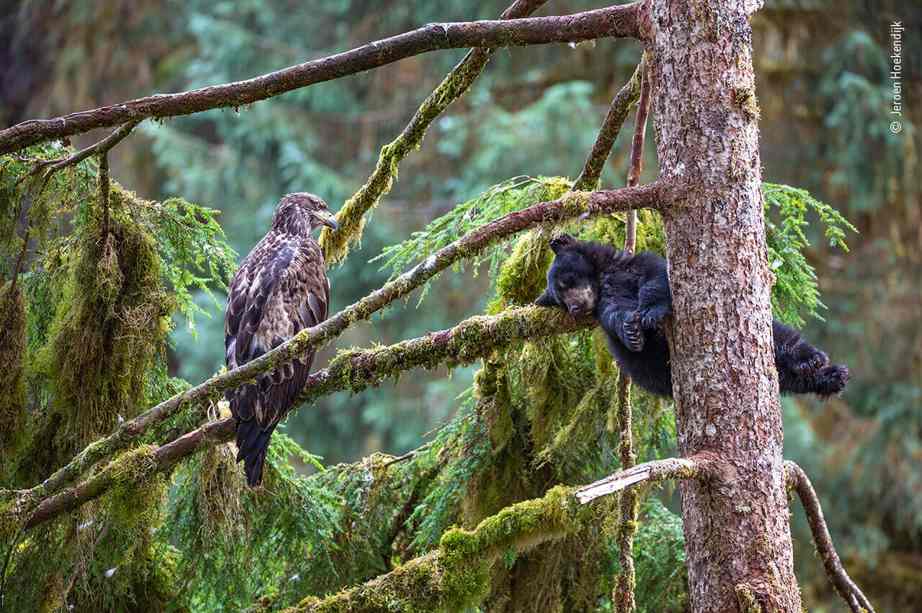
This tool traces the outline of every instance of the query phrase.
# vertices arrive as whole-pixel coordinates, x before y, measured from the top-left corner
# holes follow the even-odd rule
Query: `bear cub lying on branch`
[[[661,324],[672,312],[672,299],[667,276],[666,260],[648,251],[632,255],[603,244],[577,240],[567,234],[550,241],[555,258],[548,272],[546,290],[536,301],[536,305],[560,307],[577,316],[592,314],[607,334],[610,351],[620,366],[638,386],[656,395],[672,397],[672,389],[669,350]],[[826,354],[803,340],[798,332],[774,320],[773,327],[775,362],[782,393],[812,393],[824,398],[843,391],[850,373],[844,365],[830,365]]]

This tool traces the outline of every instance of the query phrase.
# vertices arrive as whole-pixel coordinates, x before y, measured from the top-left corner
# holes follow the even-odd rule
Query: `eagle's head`
[[[291,234],[308,235],[314,230],[324,225],[337,230],[338,225],[324,200],[316,195],[305,192],[297,192],[285,195],[277,205],[272,224],[272,229],[278,232],[283,232]]]

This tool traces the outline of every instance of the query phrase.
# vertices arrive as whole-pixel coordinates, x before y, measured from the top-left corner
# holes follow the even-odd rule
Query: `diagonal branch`
[[[543,497],[516,503],[481,521],[474,530],[451,529],[442,536],[438,549],[407,562],[389,573],[325,598],[308,597],[286,611],[290,613],[330,611],[433,610],[464,610],[477,607],[488,592],[479,585],[488,583],[492,566],[508,551],[524,552],[542,543],[563,538],[580,530],[593,516],[585,505],[590,500],[619,490],[639,481],[633,475],[628,484],[585,498],[584,493],[599,483],[581,488],[557,486],[547,491]],[[705,470],[711,458],[704,456],[688,459],[671,459],[648,463],[635,468],[647,467],[648,479],[693,478]],[[624,471],[607,479],[617,479]]]
[[[637,101],[640,94],[640,78],[641,64],[637,68],[627,83],[621,88],[613,99],[597,135],[595,142],[581,173],[574,183],[573,190],[591,190],[596,188],[605,164],[610,154],[612,147],[631,108]]]
[[[334,339],[354,323],[368,318],[377,311],[414,290],[457,261],[476,255],[491,245],[524,230],[543,225],[552,225],[580,216],[593,216],[633,208],[660,208],[670,204],[680,188],[658,183],[643,186],[593,192],[571,193],[560,199],[542,203],[508,214],[481,227],[437,251],[420,264],[316,326],[306,329],[266,354],[236,369],[217,375],[190,389],[166,400],[131,420],[122,423],[114,433],[89,445],[72,460],[40,484],[18,493],[20,498],[40,500],[60,490],[98,462],[135,443],[149,427],[175,415],[185,406],[199,403],[210,398],[217,399],[226,391],[245,383]]]
[[[381,197],[389,192],[397,178],[397,166],[408,153],[419,146],[430,124],[456,100],[466,92],[481,73],[496,49],[483,47],[473,49],[451,70],[437,87],[423,102],[398,137],[381,149],[375,169],[362,187],[347,201],[337,214],[338,230],[324,229],[319,238],[326,262],[330,264],[343,260],[348,252],[349,245],[358,243],[361,239],[368,211],[376,206]],[[501,19],[514,19],[527,16],[545,4],[547,0],[517,0],[502,14]]]
[[[644,481],[657,482],[667,480],[703,478],[707,475],[715,461],[709,454],[699,454],[690,458],[672,458],[647,462],[620,471],[576,490],[575,495],[580,504],[586,504],[598,498],[615,492],[624,490],[631,486]]]
[[[792,461],[785,461],[784,466],[788,487],[796,491],[801,501],[809,523],[817,551],[820,555],[828,578],[837,592],[848,605],[853,613],[875,613],[871,603],[846,572],[836,551],[824,517],[819,499],[808,477],[801,467]]]
[[[83,133],[96,128],[114,126],[149,117],[170,117],[190,114],[217,108],[237,107],[270,98],[299,88],[361,72],[434,50],[473,47],[503,47],[575,42],[606,37],[640,37],[638,18],[643,2],[615,6],[568,15],[521,19],[429,24],[412,31],[369,43],[352,50],[313,60],[250,79],[178,93],[155,95],[50,119],[30,120],[0,131],[0,154],[12,152],[41,141]]]
[[[539,338],[570,332],[594,325],[591,318],[574,319],[560,311],[530,306],[506,311],[496,316],[474,316],[452,328],[380,348],[343,352],[333,359],[327,368],[313,374],[297,401],[299,405],[338,391],[347,390],[355,393],[413,368],[423,367],[430,368],[443,364],[469,363],[488,354],[498,347],[522,340]],[[227,418],[207,424],[157,448],[139,447],[115,459],[88,480],[40,500],[31,515],[26,505],[37,502],[20,497],[16,512],[19,516],[30,515],[25,527],[32,528],[100,496],[118,482],[121,475],[126,474],[125,463],[138,464],[138,450],[146,450],[141,469],[134,468],[130,473],[136,477],[167,471],[179,461],[209,446],[232,439],[234,432],[233,418]]]
[[[639,495],[633,489],[625,492],[620,501],[620,521],[618,532],[620,567],[613,595],[614,609],[620,613],[633,613],[636,609],[634,590],[635,580],[634,549],[634,538],[637,528]],[[650,87],[649,72],[646,68],[647,62],[644,56],[637,70],[638,78],[641,82],[640,93],[630,154],[630,165],[626,183],[629,188],[639,183],[642,168],[645,132],[650,101]],[[635,465],[636,457],[634,450],[630,376],[621,370],[618,385],[618,410],[620,429],[620,440],[619,451],[622,469],[630,469]],[[637,223],[637,212],[633,209],[627,212],[624,249],[628,253],[634,254],[636,245]]]
[[[104,156],[121,141],[128,136],[133,129],[139,124],[141,120],[134,120],[125,123],[101,140],[65,158],[39,161],[31,171],[19,180],[42,173],[42,190],[52,174],[64,168],[75,165],[95,154]]]

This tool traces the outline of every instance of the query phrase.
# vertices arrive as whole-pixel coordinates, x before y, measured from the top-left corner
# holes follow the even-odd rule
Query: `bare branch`
[[[520,19],[430,24],[409,32],[372,42],[352,50],[313,60],[250,79],[178,93],[155,95],[50,119],[30,120],[0,131],[0,154],[12,152],[41,141],[83,133],[96,128],[113,126],[150,117],[168,117],[185,115],[217,108],[237,107],[273,97],[299,88],[361,72],[429,51],[452,48],[521,46],[554,43],[576,42],[604,37],[640,37],[637,19],[643,2],[627,4],[568,15]]]
[[[620,522],[618,528],[619,560],[619,568],[612,596],[614,610],[620,613],[633,613],[636,608],[634,593],[635,571],[633,548],[637,525],[639,496],[634,488],[627,488],[620,498]],[[633,447],[633,435],[631,395],[631,378],[622,370],[619,377],[618,388],[618,410],[620,438],[619,453],[622,470],[629,470],[635,467],[636,457]],[[626,243],[631,239],[628,235]]]
[[[570,332],[595,325],[591,318],[574,319],[561,311],[530,306],[506,311],[496,316],[474,316],[452,328],[381,348],[343,352],[333,359],[327,368],[312,374],[297,402],[301,405],[322,396],[342,390],[357,392],[369,386],[377,386],[387,379],[412,368],[423,367],[429,368],[444,364],[469,363],[490,353],[496,348],[521,340],[538,338]],[[13,505],[19,516],[29,515],[26,525],[29,529],[100,496],[118,481],[118,476],[125,473],[125,455],[132,461],[136,460],[137,449],[117,458],[91,478],[75,486],[58,492],[39,501],[29,491],[15,492],[20,502]],[[207,424],[157,448],[138,448],[149,450],[140,473],[134,468],[132,474],[148,475],[168,470],[179,461],[209,446],[232,439],[234,434],[233,418],[228,418]],[[29,507],[38,504],[30,515]]]
[[[635,186],[639,183],[643,165],[644,144],[646,127],[650,104],[650,75],[645,54],[640,66],[642,84],[635,123],[635,129],[632,141],[630,166],[626,184],[629,187]],[[635,209],[627,212],[626,237],[624,249],[630,253],[634,252],[636,245],[636,234],[637,214]]]
[[[462,96],[481,73],[496,49],[492,48],[475,48],[468,52],[462,60],[451,70],[437,87],[423,102],[398,137],[381,149],[375,169],[362,187],[347,201],[337,214],[338,230],[324,229],[319,239],[327,264],[343,261],[348,252],[349,245],[358,243],[361,239],[368,211],[376,206],[381,197],[390,191],[397,176],[397,166],[411,151],[419,146],[429,126],[450,104]],[[524,17],[536,10],[548,0],[517,0],[502,14],[501,19],[512,19]]]
[[[846,572],[836,551],[823,514],[821,504],[810,480],[801,467],[792,461],[785,461],[784,466],[786,479],[788,487],[796,491],[801,501],[810,526],[816,548],[822,560],[828,578],[837,592],[848,605],[853,613],[875,613],[873,607],[867,598]]]
[[[271,351],[236,369],[217,375],[194,387],[170,398],[132,419],[121,424],[114,433],[89,445],[66,465],[58,470],[42,483],[19,493],[29,499],[40,500],[60,490],[98,462],[131,445],[151,426],[175,415],[184,406],[212,398],[217,399],[220,395],[320,346],[333,340],[354,323],[368,318],[383,307],[408,294],[457,261],[476,255],[491,245],[524,230],[543,225],[552,225],[580,216],[593,216],[631,208],[659,208],[670,204],[680,188],[658,183],[643,186],[593,192],[571,193],[557,200],[536,204],[529,208],[514,212],[486,224],[439,250],[420,264],[316,326],[306,329]]]
[[[575,491],[575,496],[581,504],[586,504],[598,498],[627,488],[635,484],[645,481],[655,482],[674,479],[690,479],[697,478],[703,474],[712,460],[702,454],[691,458],[672,458],[648,462],[620,471],[586,486],[581,487]]]
[[[640,75],[641,65],[639,65],[628,82],[621,88],[613,99],[607,113],[599,130],[592,149],[579,176],[573,186],[573,190],[590,190],[596,188],[600,177],[613,145],[631,108],[637,101],[640,94]]]
[[[621,497],[620,508],[621,515],[618,535],[620,567],[613,593],[613,606],[620,613],[633,613],[636,609],[634,592],[635,572],[633,549],[637,526],[639,497],[635,489],[627,489]],[[626,183],[628,187],[636,186],[639,182],[642,169],[645,131],[648,112],[650,91],[649,74],[644,56],[634,76],[640,81],[640,95],[630,156],[630,164]],[[636,460],[633,443],[633,424],[631,398],[631,378],[626,372],[621,371],[618,390],[618,412],[620,431],[620,446],[619,450],[622,469],[634,468]],[[624,249],[627,253],[634,253],[636,245],[637,221],[637,211],[632,209],[627,212]]]
[[[41,160],[30,172],[27,176],[33,175],[43,172],[43,186],[53,173],[64,168],[75,165],[95,154],[103,156],[129,135],[132,130],[139,124],[141,120],[133,120],[122,125],[107,136],[94,144],[76,152],[68,157],[54,160]]]

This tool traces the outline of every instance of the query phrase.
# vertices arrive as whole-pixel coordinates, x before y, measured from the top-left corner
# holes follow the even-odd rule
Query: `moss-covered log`
[[[166,400],[139,416],[123,423],[110,435],[91,444],[42,483],[26,491],[28,498],[38,500],[58,492],[95,464],[130,446],[151,426],[177,414],[184,407],[210,399],[217,399],[225,392],[333,340],[355,322],[366,319],[385,306],[411,292],[456,262],[476,255],[491,245],[529,228],[554,225],[581,216],[595,216],[635,208],[661,208],[673,200],[676,190],[668,185],[653,183],[633,188],[571,193],[557,200],[537,204],[524,210],[513,212],[483,226],[439,250],[420,264],[316,326],[307,329],[271,351],[239,368],[223,373]]]
[[[376,167],[366,182],[344,205],[337,214],[338,230],[324,229],[319,239],[327,263],[335,263],[344,259],[351,244],[361,241],[367,213],[377,205],[380,198],[388,193],[397,179],[399,164],[410,151],[419,147],[429,126],[453,102],[462,96],[481,73],[496,49],[482,47],[471,50],[447,75],[431,94],[424,100],[399,136],[381,149]],[[512,19],[528,16],[548,0],[517,0],[502,14],[501,19]]]

